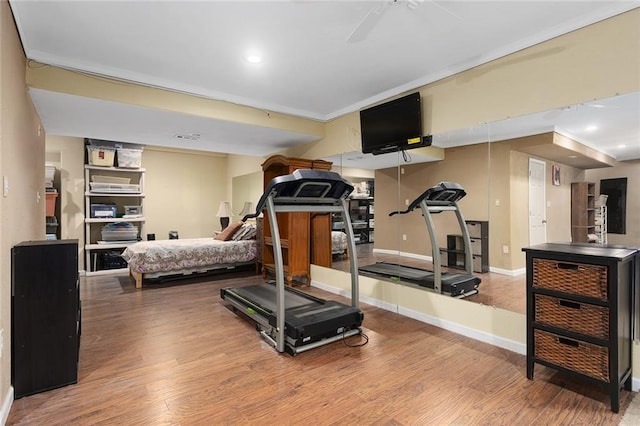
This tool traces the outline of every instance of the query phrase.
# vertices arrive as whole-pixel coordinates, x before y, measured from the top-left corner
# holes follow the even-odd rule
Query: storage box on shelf
[[[119,148],[117,150],[117,159],[118,167],[125,168],[140,168],[141,164],[142,150],[140,149]]]
[[[56,202],[58,196],[58,192],[46,192],[46,216],[55,216],[55,212]]]
[[[115,148],[100,146],[87,145],[88,160],[88,164],[96,166],[112,167],[114,165],[115,153],[116,152]]]
[[[144,235],[144,228],[145,218],[141,213],[143,208],[144,198],[144,182],[145,170],[141,168],[104,167],[85,164],[85,268],[88,275],[96,274],[102,271],[113,272],[113,265],[127,266],[119,261],[104,262],[105,253],[111,253],[120,251],[137,240],[140,235]],[[138,214],[130,215],[134,206]],[[117,225],[122,223],[127,223],[126,227]]]

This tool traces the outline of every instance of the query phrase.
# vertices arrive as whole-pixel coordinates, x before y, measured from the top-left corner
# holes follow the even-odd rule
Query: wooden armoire
[[[331,218],[329,214],[297,213],[277,213],[283,257],[284,273],[286,284],[291,285],[295,282],[310,285],[310,263],[321,266],[330,267],[332,259],[331,252]],[[264,188],[274,177],[291,174],[298,169],[308,169],[331,170],[332,163],[327,161],[285,157],[281,155],[276,155],[268,158],[262,165]],[[265,214],[264,220],[263,259],[263,275],[275,274],[275,266],[272,235],[268,219]]]

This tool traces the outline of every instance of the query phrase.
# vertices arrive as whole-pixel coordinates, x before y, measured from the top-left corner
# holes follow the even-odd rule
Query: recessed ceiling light
[[[568,158],[575,159],[579,157],[575,155],[569,155]]]
[[[262,57],[256,54],[252,54],[245,56],[245,58],[248,62],[255,64],[261,63],[262,61]]]
[[[590,132],[594,131],[598,129],[598,127],[594,125],[590,125],[585,128],[586,131]]]
[[[627,145],[625,144],[621,144],[617,146],[617,148],[622,149],[627,147]]]

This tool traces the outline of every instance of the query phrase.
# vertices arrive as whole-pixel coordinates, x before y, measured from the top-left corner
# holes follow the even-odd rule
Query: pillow
[[[256,232],[256,224],[244,224],[232,237],[233,241],[247,240],[254,239]]]
[[[241,222],[237,222],[231,224],[225,228],[222,232],[214,237],[215,240],[226,241],[230,240],[231,238],[234,234],[236,232],[242,227],[243,223]]]

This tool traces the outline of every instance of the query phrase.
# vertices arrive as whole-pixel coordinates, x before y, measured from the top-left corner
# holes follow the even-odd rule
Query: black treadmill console
[[[343,178],[337,173],[329,171],[306,169],[298,169],[291,174],[276,177],[271,180],[257,204],[255,213],[244,217],[243,221],[249,218],[258,216],[266,207],[267,198],[272,194],[274,204],[303,205],[337,204],[340,200],[349,196],[354,188],[352,184]]]
[[[395,214],[405,214],[410,212],[417,208],[423,200],[426,200],[428,205],[430,201],[435,202],[448,202],[452,203],[458,201],[466,196],[466,192],[459,184],[452,182],[441,182],[436,185],[429,188],[414,200],[412,202],[406,210],[402,211],[395,211],[390,213],[389,216],[393,216]]]

